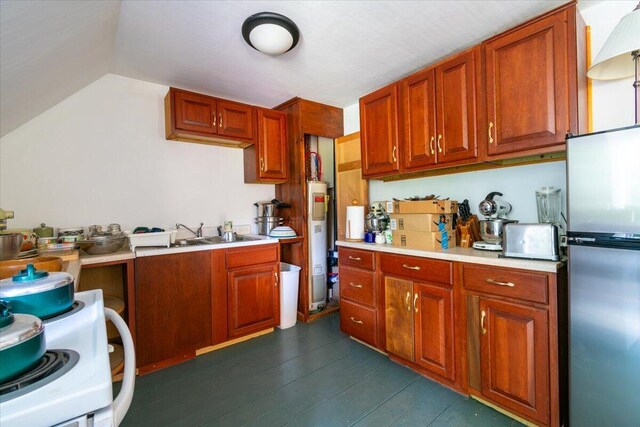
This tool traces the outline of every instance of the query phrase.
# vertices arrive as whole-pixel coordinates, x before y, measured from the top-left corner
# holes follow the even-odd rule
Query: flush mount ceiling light
[[[242,33],[245,40],[250,46],[259,51],[271,55],[278,55],[286,52],[294,48],[298,42],[299,38],[299,30],[295,23],[290,19],[280,14],[271,12],[261,12],[248,17],[243,24],[242,29]]]

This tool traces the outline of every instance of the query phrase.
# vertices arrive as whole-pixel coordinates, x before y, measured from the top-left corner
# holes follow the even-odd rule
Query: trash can
[[[297,266],[282,262],[280,264],[280,322],[279,329],[285,329],[296,325],[297,319],[298,291],[299,285],[299,279],[301,268]]]

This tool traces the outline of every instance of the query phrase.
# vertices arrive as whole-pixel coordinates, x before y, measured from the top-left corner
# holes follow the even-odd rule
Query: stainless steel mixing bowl
[[[517,220],[499,219],[492,219],[490,220],[480,220],[480,232],[482,240],[488,243],[493,244],[501,244],[503,236],[504,225],[508,223],[517,223]]]
[[[21,249],[23,241],[23,237],[21,233],[13,233],[9,234],[0,234],[0,261],[16,259]]]

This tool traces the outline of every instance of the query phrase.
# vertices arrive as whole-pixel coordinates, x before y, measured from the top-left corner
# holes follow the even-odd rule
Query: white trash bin
[[[299,279],[301,268],[297,266],[282,262],[280,264],[280,322],[279,329],[285,329],[296,325],[297,319],[298,291],[299,285]]]

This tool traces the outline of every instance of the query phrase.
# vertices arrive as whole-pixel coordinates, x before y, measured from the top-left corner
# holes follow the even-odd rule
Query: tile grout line
[[[456,399],[453,400],[450,405],[449,405],[442,410],[427,426],[427,427],[430,426],[437,421],[437,419],[441,416],[462,397],[460,396],[456,396]]]

